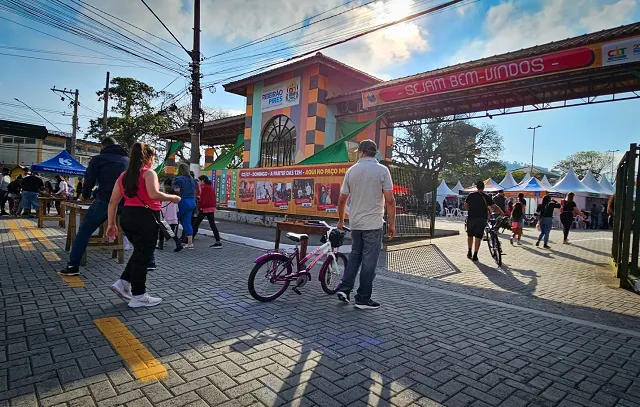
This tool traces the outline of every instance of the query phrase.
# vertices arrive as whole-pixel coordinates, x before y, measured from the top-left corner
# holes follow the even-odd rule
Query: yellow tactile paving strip
[[[23,251],[34,251],[36,250],[34,246],[31,242],[29,238],[26,234],[21,228],[17,221],[13,220],[8,220],[7,224],[12,233]]]
[[[38,229],[34,223],[24,219],[6,220],[9,228],[23,251],[35,251],[36,249],[31,240],[29,235],[38,240],[38,242],[44,246],[44,248],[51,251],[42,251],[41,253],[46,260],[50,262],[57,262],[61,261],[60,256],[55,252],[58,248],[46,235],[42,230]],[[61,276],[62,280],[71,287],[83,287],[86,285],[79,276]]]
[[[94,320],[94,322],[103,335],[106,337],[116,351],[124,360],[129,366],[138,379],[142,381],[150,381],[156,379],[162,379],[166,378],[168,374],[166,369],[125,326],[117,317],[109,317]]]

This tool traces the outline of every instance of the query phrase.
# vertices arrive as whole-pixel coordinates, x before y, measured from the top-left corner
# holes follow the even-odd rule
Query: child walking
[[[170,202],[164,202],[161,210],[163,219],[169,224],[174,233],[174,240],[176,244],[176,249],[175,247],[174,252],[178,252],[182,250],[183,246],[180,240],[177,236],[178,232],[178,226],[179,222],[177,214],[178,214],[178,204]],[[158,245],[156,248],[159,250],[163,250],[164,241],[165,237],[161,230],[158,234]],[[164,189],[166,194],[170,194],[174,195],[175,191],[169,186],[165,185]]]
[[[512,235],[510,239],[511,246],[514,244],[514,237],[518,236],[517,237],[517,244],[521,246],[521,239],[523,230],[524,222],[524,215],[523,206],[521,202],[517,202],[514,206],[511,214],[512,228]]]

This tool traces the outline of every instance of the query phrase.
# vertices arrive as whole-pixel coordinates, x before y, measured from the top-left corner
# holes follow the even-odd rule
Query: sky
[[[323,51],[327,55],[386,80],[413,74],[634,22],[640,21],[640,0],[467,0],[463,6],[396,26]],[[15,97],[35,108],[62,131],[70,131],[71,117],[43,111],[39,109],[71,112],[67,101],[63,101],[51,91],[50,87],[80,89],[80,128],[86,131],[89,119],[103,110],[95,92],[104,87],[106,71],[110,71],[111,77],[128,76],[144,81],[158,90],[166,87],[167,92],[178,93],[188,85],[187,79],[171,72],[134,67],[132,58],[83,39],[20,17],[0,9],[0,119],[43,124],[53,131],[54,127],[27,109],[5,106],[2,102],[15,103]],[[568,155],[580,151],[626,150],[630,143],[640,141],[635,123],[640,109],[640,100],[627,101],[474,120],[476,125],[487,122],[496,126],[504,140],[504,161],[531,162],[532,133],[527,127],[541,125],[536,133],[535,164],[549,168]],[[305,35],[313,31],[310,17],[334,8],[339,12],[346,0],[297,0],[202,0],[202,53],[210,62],[244,53],[214,57],[219,53],[299,22],[306,28],[296,35]],[[142,34],[186,63],[187,56],[139,0],[83,0],[121,19],[131,22],[166,41]],[[152,0],[149,4],[187,49],[191,49],[192,21],[191,0]],[[203,91],[203,106],[227,109],[235,113],[244,112],[244,97],[228,94],[219,84]],[[376,12],[387,18],[399,16],[413,4],[428,0],[382,0],[372,5],[364,6],[355,11],[362,14]],[[254,66],[247,62],[246,67],[236,65],[226,72],[214,75],[215,65],[203,64],[204,82],[248,71]],[[72,60],[77,63],[68,63],[22,58],[5,54]],[[79,55],[74,57],[68,55],[21,51],[6,47],[16,47]],[[117,56],[112,59],[103,56],[95,51]],[[189,104],[189,99],[184,97],[179,104]],[[18,24],[26,25],[41,31],[37,32]],[[365,0],[348,2],[361,5]],[[94,64],[126,65],[107,66]]]

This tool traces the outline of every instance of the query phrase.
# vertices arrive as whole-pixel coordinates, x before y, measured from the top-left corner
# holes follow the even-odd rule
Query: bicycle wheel
[[[335,260],[330,256],[326,259],[322,266],[319,274],[322,288],[326,294],[332,295],[336,293],[342,282],[347,264],[347,257],[343,253],[335,252]]]
[[[248,288],[251,295],[254,299],[263,302],[268,302],[274,300],[284,293],[290,284],[290,280],[282,278],[292,273],[291,263],[288,258],[282,256],[265,258],[255,265],[251,271],[248,281]]]
[[[501,258],[502,256],[501,249],[501,245],[499,239],[497,235],[493,234],[492,236],[494,251],[495,254],[493,255],[494,259],[498,266],[502,266],[502,262]]]
[[[495,253],[494,255],[495,249],[494,245],[493,247],[493,242],[491,236],[491,234],[488,229],[485,231],[486,236],[485,236],[489,250],[490,253],[493,258],[495,258]]]

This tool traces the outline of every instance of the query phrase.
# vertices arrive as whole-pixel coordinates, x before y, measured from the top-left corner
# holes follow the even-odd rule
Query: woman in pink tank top
[[[136,143],[131,147],[129,164],[125,172],[118,178],[109,202],[107,235],[111,239],[115,239],[117,234],[116,218],[118,204],[124,198],[124,206],[120,215],[120,221],[123,232],[133,246],[133,252],[120,278],[111,286],[112,290],[122,298],[129,301],[129,307],[138,307],[153,306],[158,304],[163,300],[157,297],[153,297],[146,293],[146,275],[154,250],[159,228],[158,223],[160,219],[159,212],[161,208],[161,201],[167,201],[177,203],[181,200],[179,196],[166,194],[159,191],[159,184],[157,175],[151,168],[155,154],[153,150],[148,144]]]

